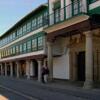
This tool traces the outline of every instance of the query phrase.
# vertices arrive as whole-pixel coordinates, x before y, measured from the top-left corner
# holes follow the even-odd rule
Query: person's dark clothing
[[[44,79],[44,75],[49,74],[49,72],[48,68],[44,68],[43,66],[42,71],[42,82],[45,83]]]

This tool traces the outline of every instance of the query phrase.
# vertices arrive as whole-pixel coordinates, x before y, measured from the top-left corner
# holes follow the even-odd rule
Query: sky
[[[3,34],[10,28],[18,21],[33,10],[40,5],[44,3],[47,3],[47,0],[0,0],[0,36]]]

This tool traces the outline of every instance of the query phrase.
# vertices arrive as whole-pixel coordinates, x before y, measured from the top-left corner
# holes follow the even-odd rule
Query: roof
[[[29,13],[26,15],[16,23],[8,30],[3,34],[0,36],[0,38],[2,38],[7,35],[11,32],[18,27],[20,26],[18,25],[20,25],[26,20],[30,17],[34,16],[32,15],[34,14],[41,9],[47,7],[48,5],[46,2],[45,4],[41,4],[40,6],[33,10]]]

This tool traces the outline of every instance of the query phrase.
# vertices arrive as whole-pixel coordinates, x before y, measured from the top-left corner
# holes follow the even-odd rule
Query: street
[[[98,94],[96,99],[95,98],[91,99],[92,98],[87,98],[87,97],[81,94],[80,95],[76,95],[74,91],[65,90],[61,89],[63,90],[48,87],[45,83],[45,85],[37,82],[37,85],[35,81],[35,84],[30,80],[23,79],[25,80],[11,78],[1,77],[0,78],[0,94],[8,98],[9,100],[100,100],[100,98],[97,98],[100,97]],[[78,92],[77,94],[79,94]]]
[[[6,89],[0,87],[0,96],[0,100],[2,100],[1,98],[5,98],[3,100],[29,100],[29,98],[28,97],[20,96],[22,95],[17,95],[16,93],[9,91]],[[32,100],[31,98],[30,100]]]

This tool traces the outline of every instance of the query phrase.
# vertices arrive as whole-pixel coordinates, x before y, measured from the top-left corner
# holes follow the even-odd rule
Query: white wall
[[[54,78],[63,79],[69,79],[69,50],[67,50],[66,54],[62,55],[64,56],[59,57],[55,57],[53,60],[53,76]]]
[[[56,42],[54,44],[55,47],[53,47],[53,51],[58,52],[59,55],[59,52],[61,56],[57,57],[54,57],[53,60],[53,76],[54,78],[63,79],[69,79],[69,73],[70,75],[69,70],[69,49],[67,47],[68,42],[69,44],[68,38],[60,38],[56,39]],[[57,46],[57,50],[56,48]]]

